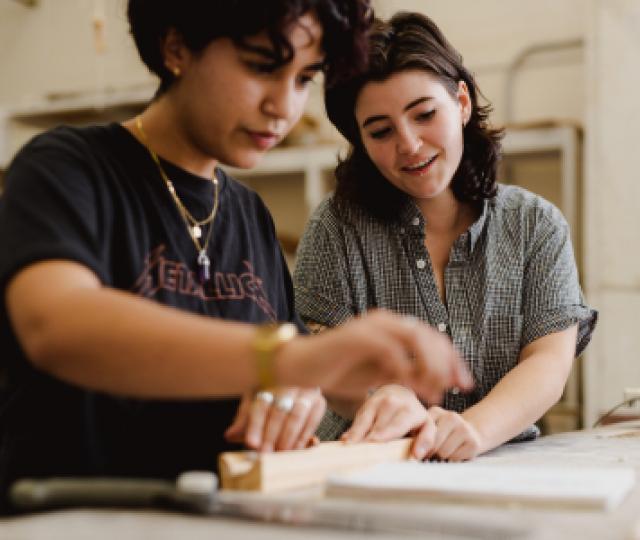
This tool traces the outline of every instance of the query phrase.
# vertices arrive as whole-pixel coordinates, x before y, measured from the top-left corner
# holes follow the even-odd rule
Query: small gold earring
[[[172,72],[173,74],[176,78],[180,76],[181,75],[181,71],[179,67],[175,66],[177,67],[172,68]]]

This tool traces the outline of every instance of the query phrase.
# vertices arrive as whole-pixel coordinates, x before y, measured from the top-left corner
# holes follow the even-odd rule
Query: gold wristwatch
[[[280,347],[293,339],[298,333],[297,327],[292,323],[269,323],[257,326],[253,344],[256,356],[256,363],[258,383],[259,389],[273,388],[277,383],[275,375],[273,362],[275,354]]]

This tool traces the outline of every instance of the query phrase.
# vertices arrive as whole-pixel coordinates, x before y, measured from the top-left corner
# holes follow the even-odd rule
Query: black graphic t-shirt
[[[0,313],[0,370],[7,375],[0,402],[0,488],[4,494],[11,480],[25,476],[106,475],[172,477],[187,469],[215,469],[218,452],[231,448],[222,438],[236,411],[237,399],[194,401],[148,401],[119,398],[69,385],[35,369],[26,358],[8,321],[4,297],[8,281],[25,266],[41,260],[58,259],[76,261],[91,269],[105,286],[129,292],[179,309],[222,319],[255,322],[290,320],[303,327],[294,312],[291,280],[275,235],[271,216],[258,196],[217,169],[220,202],[209,247],[212,279],[204,288],[197,279],[197,252],[177,208],[147,150],[119,124],[78,129],[62,127],[35,138],[17,156],[6,175],[6,189],[0,201],[0,289],[3,298]],[[214,184],[163,161],[163,165],[183,202],[194,216],[202,218],[212,211]]]

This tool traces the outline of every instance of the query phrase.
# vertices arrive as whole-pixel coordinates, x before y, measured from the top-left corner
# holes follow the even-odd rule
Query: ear
[[[190,52],[184,43],[182,35],[174,28],[170,28],[167,33],[162,43],[162,51],[165,67],[178,78],[184,70],[190,57]]]
[[[459,103],[462,122],[462,124],[466,126],[471,116],[472,111],[473,107],[468,87],[465,81],[461,80],[458,84],[457,98]]]

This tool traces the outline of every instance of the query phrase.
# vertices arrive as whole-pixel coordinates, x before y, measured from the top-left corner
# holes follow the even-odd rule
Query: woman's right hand
[[[317,444],[317,439],[314,435],[326,409],[326,401],[318,388],[303,388],[287,387],[267,389],[256,393],[250,392],[244,394],[234,421],[225,433],[225,438],[231,442],[243,443],[249,448],[265,452],[276,450],[287,450],[300,449]],[[285,408],[281,404],[283,399],[290,402]]]
[[[370,389],[393,382],[412,388],[422,399],[430,403],[439,403],[446,389],[456,386],[465,391],[473,386],[473,380],[448,337],[414,318],[400,316],[385,310],[372,310],[368,314],[355,318],[340,326],[315,336],[296,338],[283,347],[275,360],[276,377],[280,384],[296,386],[319,386],[327,396],[362,402]]]
[[[414,392],[400,385],[393,384],[380,387],[369,397],[357,412],[350,428],[342,434],[341,440],[350,443],[357,443],[362,441],[377,442],[384,442],[411,435],[413,439],[411,454],[415,459],[423,460],[432,448],[436,437],[436,426],[434,421],[423,404],[419,401]]]

